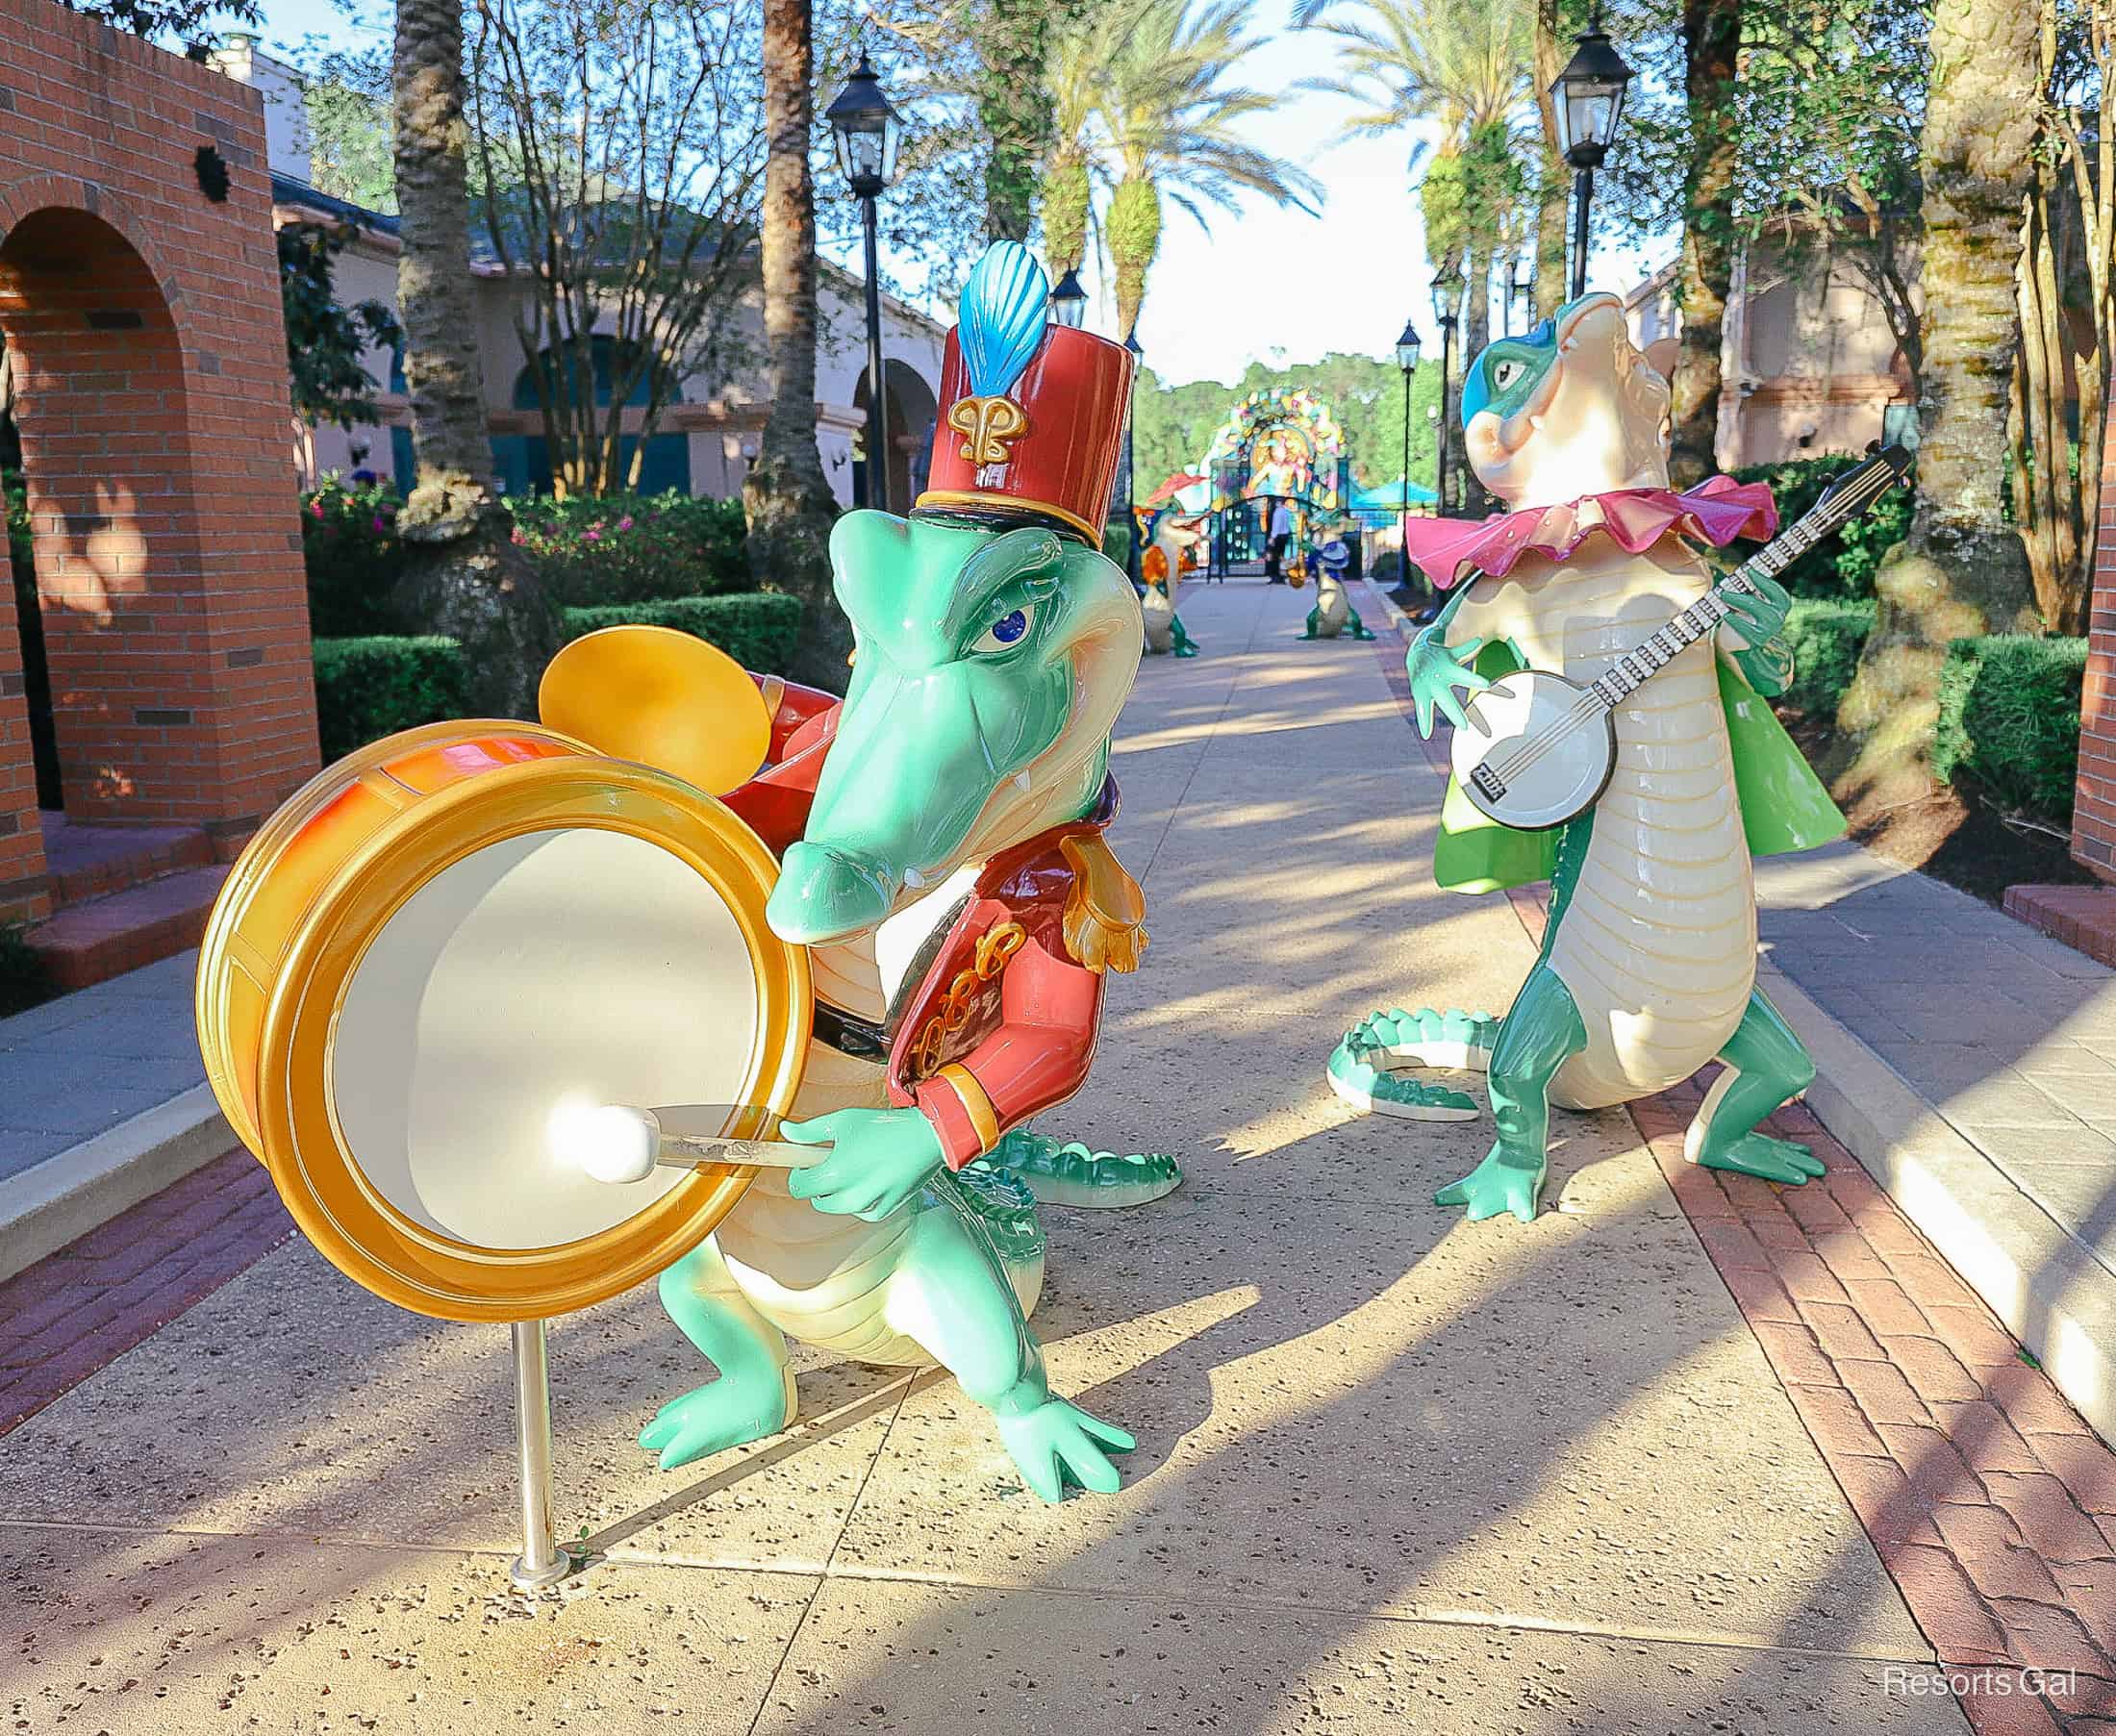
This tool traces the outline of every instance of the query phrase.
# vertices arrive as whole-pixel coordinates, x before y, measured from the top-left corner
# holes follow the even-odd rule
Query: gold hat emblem
[[[947,425],[966,436],[960,450],[962,457],[979,466],[1007,463],[1011,443],[1027,431],[1028,421],[1021,405],[1003,395],[969,395],[957,401],[947,412]]]

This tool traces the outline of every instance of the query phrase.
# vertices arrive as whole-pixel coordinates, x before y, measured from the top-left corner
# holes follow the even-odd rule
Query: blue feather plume
[[[998,241],[988,248],[970,274],[958,304],[959,340],[973,393],[980,396],[1003,395],[1015,385],[1041,344],[1047,324],[1048,278],[1024,246],[1013,241]]]

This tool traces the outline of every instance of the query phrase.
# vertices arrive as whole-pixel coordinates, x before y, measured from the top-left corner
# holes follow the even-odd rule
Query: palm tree
[[[1736,67],[1742,40],[1742,0],[1681,0],[1690,141],[1685,167],[1680,347],[1673,381],[1671,475],[1679,488],[1700,482],[1716,468],[1717,415],[1722,390],[1722,333],[1735,253],[1733,200],[1739,159],[1739,133],[1736,107]]]
[[[2003,517],[2009,398],[2020,336],[2016,282],[2045,75],[2037,8],[2012,0],[1937,0],[1930,28],[1930,88],[1919,145],[1925,236],[1922,254],[1924,401],[1918,465],[1918,500],[1910,531],[1877,573],[1878,616],[1838,714],[1839,729],[1854,742],[1857,756],[1840,783],[1845,794],[1923,793],[1939,672],[1951,639],[2037,628],[2030,573],[2019,533]]]
[[[762,59],[768,160],[761,217],[761,250],[765,332],[770,400],[757,459],[743,484],[750,566],[760,585],[787,591],[804,603],[804,629],[794,673],[812,684],[842,691],[853,636],[832,590],[827,542],[837,507],[821,467],[815,422],[818,310],[815,198],[809,156],[813,118],[813,23],[810,0],[766,0],[763,16]]]
[[[1458,256],[1467,273],[1465,349],[1473,357],[1488,341],[1491,271],[1524,189],[1514,148],[1528,96],[1533,19],[1524,0],[1360,0],[1366,18],[1321,20],[1321,27],[1340,38],[1340,70],[1322,87],[1363,103],[1341,129],[1345,137],[1386,137],[1417,122],[1437,121],[1442,135],[1426,178],[1441,174],[1443,185],[1427,202],[1427,251],[1438,264]],[[1328,0],[1320,0],[1296,15],[1316,22]],[[1443,225],[1437,238],[1429,225],[1436,214]]]
[[[1096,106],[1118,175],[1104,223],[1116,283],[1120,335],[1129,338],[1136,325],[1162,231],[1164,197],[1205,224],[1204,207],[1231,208],[1242,190],[1310,209],[1321,189],[1306,171],[1240,138],[1239,123],[1273,109],[1276,98],[1225,83],[1234,65],[1255,45],[1244,37],[1249,0],[1208,0],[1195,11],[1189,0],[1148,0],[1137,8],[1121,38],[1109,42],[1105,86]]]
[[[1118,47],[1151,0],[1113,0],[1079,11],[1052,35],[1045,71],[1045,90],[1049,106],[1052,138],[1041,175],[1040,201],[1045,257],[1054,280],[1083,264],[1092,224],[1095,173],[1107,154],[1107,138],[1100,132],[1098,113]]]
[[[1560,151],[1553,86],[1565,61],[1558,48],[1561,0],[1535,0],[1531,55],[1532,84],[1538,109],[1535,196],[1534,308],[1538,319],[1553,315],[1568,297],[1569,284],[1566,272],[1571,175]]]
[[[408,559],[393,603],[409,625],[457,639],[463,648],[474,715],[532,716],[537,681],[557,642],[555,612],[512,539],[512,519],[495,495],[470,269],[462,0],[399,0],[392,61],[393,154],[402,238],[397,291],[418,476],[397,522]]]

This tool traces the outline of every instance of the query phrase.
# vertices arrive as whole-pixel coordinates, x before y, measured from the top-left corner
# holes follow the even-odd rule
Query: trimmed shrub
[[[314,646],[320,745],[327,764],[382,736],[420,724],[466,715],[466,674],[456,642],[446,638],[370,637],[316,641]],[[798,599],[773,592],[567,610],[564,622],[568,640],[606,626],[632,623],[662,625],[691,632],[728,652],[748,668],[767,673],[783,672],[797,640],[802,611]]]
[[[0,1017],[15,1015],[53,997],[56,992],[41,955],[25,943],[25,923],[0,923]]]
[[[301,520],[312,633],[319,639],[359,638],[389,634],[396,625],[386,602],[402,572],[406,555],[394,528],[400,501],[392,486],[383,483],[353,486],[333,477],[304,498]]]
[[[1784,636],[1795,664],[1793,682],[1777,702],[1831,718],[1852,680],[1861,649],[1875,623],[1876,606],[1872,601],[1834,601],[1798,597],[1788,613]]]
[[[752,592],[745,594],[686,598],[566,610],[563,617],[567,640],[612,625],[642,624],[664,626],[694,634],[727,652],[746,668],[763,673],[783,672],[792,657],[800,629],[802,606],[798,598],[776,592]]]
[[[518,541],[531,554],[543,579],[563,604],[590,606],[713,595],[750,591],[753,584],[747,564],[744,513],[740,500],[719,500],[670,493],[653,497],[620,496],[558,500],[544,497],[509,499]]]
[[[1885,553],[1907,535],[1915,497],[1909,489],[1890,489],[1871,509],[1794,562],[1777,578],[1794,595],[1823,598],[1864,598],[1874,594],[1874,577]],[[1738,481],[1763,481],[1772,487],[1782,524],[1788,528],[1815,505],[1830,481],[1852,467],[1854,461],[1839,456],[1743,466],[1729,472]]]
[[[326,764],[386,734],[466,713],[465,675],[456,642],[447,638],[369,637],[315,641],[314,651],[320,746]]]
[[[1939,776],[1958,783],[1966,773],[1997,808],[2063,823],[2074,806],[2086,640],[2005,635],[1955,640],[1951,645],[1940,674],[1932,766]]]

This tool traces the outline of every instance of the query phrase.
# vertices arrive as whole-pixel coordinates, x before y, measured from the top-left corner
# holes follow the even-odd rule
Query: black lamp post
[[[1431,291],[1435,314],[1443,335],[1443,370],[1436,461],[1436,491],[1440,516],[1449,516],[1448,464],[1450,436],[1451,356],[1453,337],[1466,289],[1459,267],[1451,271],[1445,268],[1432,279]]]
[[[1396,344],[1396,357],[1403,375],[1404,390],[1404,423],[1399,504],[1402,538],[1398,586],[1409,587],[1410,567],[1408,524],[1410,516],[1408,463],[1410,443],[1412,380],[1421,356],[1422,343],[1413,322],[1408,319]]]
[[[888,509],[888,466],[881,335],[876,207],[877,197],[894,177],[901,120],[880,88],[878,78],[864,48],[858,64],[823,113],[832,130],[838,164],[862,208],[865,245],[868,365],[867,506],[876,510]]]
[[[1519,275],[1518,261],[1508,290],[1509,301],[1518,303],[1518,316],[1524,332],[1531,328],[1534,306],[1534,282],[1532,276]]]
[[[1577,38],[1575,52],[1551,88],[1564,160],[1574,169],[1574,254],[1572,277],[1572,298],[1585,294],[1593,171],[1603,162],[1619,122],[1631,71],[1600,27],[1598,13],[1587,32]]]
[[[1124,340],[1124,346],[1133,358],[1134,365],[1131,388],[1128,392],[1122,445],[1124,521],[1126,533],[1126,572],[1136,589],[1142,582],[1142,561],[1139,546],[1139,530],[1134,503],[1135,487],[1132,420],[1132,405],[1143,350],[1135,331]]]
[[[1076,269],[1070,267],[1049,296],[1051,317],[1060,326],[1076,329],[1083,326],[1088,297],[1078,279]]]

